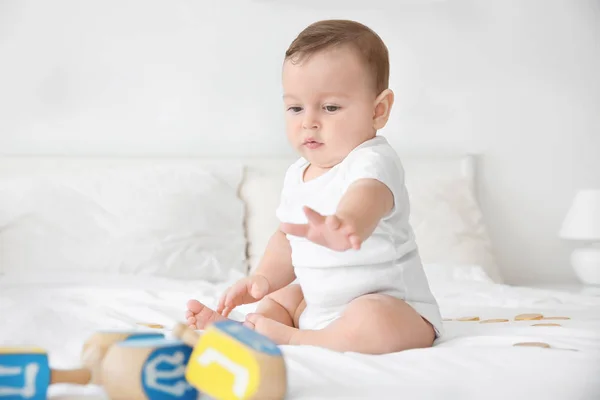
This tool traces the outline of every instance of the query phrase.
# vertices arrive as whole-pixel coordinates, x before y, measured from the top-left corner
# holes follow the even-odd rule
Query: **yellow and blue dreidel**
[[[144,339],[128,340],[115,343],[108,350],[101,365],[100,373],[103,387],[111,400],[195,400],[198,396],[198,391],[185,380],[185,369],[192,351],[191,347],[179,340],[162,338],[163,339]]]
[[[155,339],[159,339],[164,338],[164,334],[159,332],[133,330],[129,331],[125,330],[106,330],[102,331],[98,331],[91,335],[84,344],[81,354],[81,360],[84,367],[92,371],[92,379],[91,383],[96,384],[101,384],[101,376],[100,369],[104,358],[109,348],[116,343],[124,341]]]
[[[68,383],[85,385],[90,382],[91,374],[88,369],[61,370],[51,369],[49,363],[47,352],[39,348],[18,348],[0,348],[0,400],[18,400],[22,399],[35,400],[46,400],[49,386],[56,383]]]
[[[213,398],[220,400],[259,399],[278,400],[284,398],[287,388],[287,382],[285,362],[281,352],[276,344],[264,336],[250,329],[235,321],[227,320],[212,324],[200,335],[183,324],[179,324],[173,329],[173,334],[195,348],[186,369],[186,379],[201,392]]]

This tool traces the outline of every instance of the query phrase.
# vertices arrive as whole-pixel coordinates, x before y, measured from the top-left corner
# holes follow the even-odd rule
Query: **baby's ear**
[[[375,130],[382,129],[386,124],[389,118],[390,114],[394,101],[394,92],[390,89],[386,89],[379,95],[375,101],[374,105],[373,124]]]

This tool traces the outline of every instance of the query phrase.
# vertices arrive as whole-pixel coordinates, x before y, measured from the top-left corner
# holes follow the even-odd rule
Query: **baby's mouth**
[[[308,148],[311,149],[316,149],[322,146],[324,144],[313,139],[308,139],[304,141],[303,145]]]

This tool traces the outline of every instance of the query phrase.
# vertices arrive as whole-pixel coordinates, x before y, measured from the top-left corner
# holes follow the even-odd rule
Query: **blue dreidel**
[[[101,378],[100,369],[104,358],[109,348],[114,344],[123,341],[154,339],[164,338],[164,334],[160,332],[144,331],[123,331],[117,330],[111,331],[108,330],[95,332],[84,344],[81,355],[82,365],[92,371],[92,384],[101,384]]]
[[[240,399],[273,400],[283,399],[287,389],[287,381],[285,363],[281,351],[273,341],[235,321],[227,320],[211,324],[201,336],[193,330],[182,324],[177,324],[172,333],[194,348],[187,367],[185,376],[190,383],[200,391],[218,400]]]
[[[52,384],[58,383],[89,384],[91,377],[91,372],[87,369],[63,370],[51,369],[46,351],[39,348],[0,348],[0,400],[18,400],[22,399],[33,400],[46,400],[48,387]]]
[[[181,341],[162,338],[164,339],[143,339],[123,341],[116,343],[109,348],[103,360],[100,373],[103,387],[111,400],[170,400],[174,399],[195,400],[198,396],[198,391],[185,380],[185,369],[193,349]]]

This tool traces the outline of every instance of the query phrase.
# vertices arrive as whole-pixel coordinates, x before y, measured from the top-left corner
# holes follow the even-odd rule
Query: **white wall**
[[[290,41],[305,25],[321,18],[354,18],[374,27],[389,45],[392,58],[392,86],[398,97],[392,120],[383,133],[399,148],[432,148],[482,152],[480,196],[502,269],[507,282],[575,280],[567,259],[571,247],[555,236],[572,195],[580,187],[600,186],[600,3],[594,0],[534,1],[503,0],[485,1],[323,1],[246,0],[210,2],[204,1],[40,1],[6,0],[0,1],[0,153],[9,154],[291,154],[283,133],[279,76],[282,57]]]

